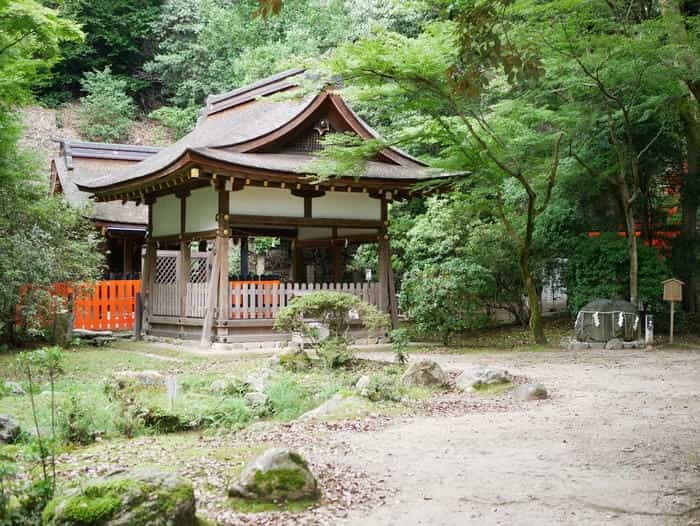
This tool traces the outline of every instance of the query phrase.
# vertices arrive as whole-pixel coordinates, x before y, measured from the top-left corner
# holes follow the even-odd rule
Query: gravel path
[[[700,352],[587,351],[583,352],[501,353],[470,355],[431,355],[446,368],[454,370],[477,364],[502,367],[545,384],[553,395],[550,401],[514,403],[501,411],[472,412],[459,416],[416,417],[378,431],[362,433],[341,433],[335,436],[352,450],[343,460],[356,469],[381,478],[397,493],[369,514],[361,511],[351,513],[345,523],[356,525],[422,525],[507,524],[527,525],[596,524],[625,525],[700,525]],[[387,358],[382,352],[364,356]]]

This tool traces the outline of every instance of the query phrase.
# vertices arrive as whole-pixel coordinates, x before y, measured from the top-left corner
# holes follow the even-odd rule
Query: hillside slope
[[[41,164],[48,175],[50,158],[58,153],[59,144],[54,140],[65,139],[88,140],[80,134],[78,118],[80,103],[73,103],[58,109],[52,109],[39,106],[31,106],[22,108],[21,112],[24,129],[20,142],[21,147],[34,152],[39,156]],[[135,121],[125,142],[132,144],[161,146],[169,144],[174,141],[174,137],[168,128],[151,119],[146,118]]]

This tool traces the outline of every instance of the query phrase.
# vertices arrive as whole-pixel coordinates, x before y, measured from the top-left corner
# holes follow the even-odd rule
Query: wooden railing
[[[349,293],[357,296],[369,303],[377,305],[377,283],[282,283],[277,280],[257,280],[255,281],[230,281],[230,319],[273,319],[279,310],[285,306],[295,297],[321,290],[331,290]],[[152,295],[153,315],[180,317],[180,296],[177,283],[155,283]],[[204,318],[207,288],[207,283],[187,283],[187,318]]]
[[[343,292],[355,295],[367,302],[373,304],[377,304],[377,283],[283,283],[271,281],[269,282],[231,282],[231,300],[230,319],[273,319],[281,308],[286,307],[293,298],[321,290],[329,290]]]
[[[74,328],[78,329],[99,330],[120,330],[125,331],[133,328],[135,317],[135,307],[136,295],[140,290],[140,280],[104,280],[96,282],[93,286],[83,286],[77,289],[73,301]]]

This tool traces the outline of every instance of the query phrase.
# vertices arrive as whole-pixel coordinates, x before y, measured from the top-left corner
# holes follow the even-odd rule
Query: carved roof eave
[[[124,201],[147,202],[150,198],[162,195],[175,194],[188,190],[213,184],[217,180],[230,180],[250,185],[307,190],[329,190],[359,192],[366,192],[377,195],[389,192],[390,198],[405,198],[415,195],[425,195],[444,192],[455,174],[445,174],[431,178],[411,178],[393,179],[366,177],[337,177],[318,184],[309,179],[314,175],[239,165],[211,158],[201,152],[188,149],[178,160],[161,170],[138,180],[133,180],[108,187],[96,189],[76,183],[79,189],[94,194],[97,201],[120,200]],[[417,183],[428,184],[432,181],[434,186],[418,190],[414,188]],[[192,168],[197,168],[198,177],[192,177]]]

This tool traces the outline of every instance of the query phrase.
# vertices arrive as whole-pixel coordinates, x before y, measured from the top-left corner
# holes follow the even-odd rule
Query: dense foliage
[[[608,234],[597,237],[583,236],[578,240],[565,268],[565,279],[568,284],[569,309],[574,315],[586,302],[600,298],[627,298],[626,276],[629,271],[629,262],[624,239],[614,234]],[[666,311],[667,305],[662,299],[662,281],[670,277],[667,265],[659,256],[656,249],[648,247],[640,247],[639,299],[649,311],[659,314]]]
[[[30,154],[21,150],[18,145],[21,129],[14,109],[15,105],[26,102],[31,98],[31,87],[42,78],[58,57],[60,42],[80,38],[81,34],[76,25],[59,18],[55,12],[33,1],[24,0],[17,2],[0,2],[0,135],[0,283],[0,339],[42,335],[54,304],[47,287],[56,282],[87,279],[95,275],[102,257],[95,249],[97,241],[91,226],[84,218],[80,210],[69,208],[62,199],[48,197],[45,174]],[[14,326],[17,304],[21,305],[24,323],[19,329]]]

